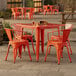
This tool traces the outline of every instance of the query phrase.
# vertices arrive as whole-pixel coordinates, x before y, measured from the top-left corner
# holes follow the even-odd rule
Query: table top
[[[28,24],[24,23],[20,24],[18,22],[18,26],[21,26],[23,28],[36,29],[37,28],[44,29],[55,28],[60,26],[64,26],[64,24],[55,24],[49,23],[45,25],[36,25],[38,26],[31,24],[33,23],[26,23]]]

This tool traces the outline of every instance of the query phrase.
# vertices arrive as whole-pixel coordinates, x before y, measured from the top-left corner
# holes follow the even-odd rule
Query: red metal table
[[[20,26],[24,29],[25,28],[32,29],[36,29],[36,34],[35,32],[36,38],[36,61],[39,61],[39,50],[40,38],[40,33],[41,35],[41,45],[42,53],[44,53],[44,30],[46,29],[59,28],[60,25],[56,24],[48,24],[47,26],[43,25],[37,26],[33,26],[29,24],[28,25],[24,24],[19,24],[21,25],[17,24]]]

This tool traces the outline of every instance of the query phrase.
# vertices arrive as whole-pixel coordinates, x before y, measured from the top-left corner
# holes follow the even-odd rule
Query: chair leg
[[[29,14],[29,19],[31,19],[31,14]]]
[[[22,51],[22,46],[20,46],[19,49],[19,55],[18,55],[21,59]]]
[[[31,15],[32,17],[33,20],[33,14]]]
[[[45,14],[43,15],[46,15],[46,11],[42,12]]]
[[[24,16],[26,20],[26,13]]]
[[[71,54],[72,56],[72,51],[69,39],[68,42]]]
[[[13,52],[14,62],[14,64],[16,59],[17,53],[17,49],[15,48],[14,47]]]
[[[33,15],[31,13],[30,15],[30,19],[33,19]]]
[[[58,9],[57,11],[56,9],[57,13],[58,15],[59,13]]]
[[[60,64],[60,48],[59,50],[58,48],[57,53],[58,65]]]
[[[57,53],[58,65],[60,64],[60,60],[61,50],[61,48],[59,44],[57,47],[55,45]]]
[[[23,19],[23,13],[21,18]]]
[[[63,51],[63,46],[61,49],[61,58],[63,58],[63,53],[62,55]]]
[[[50,12],[51,10],[51,16],[53,14],[53,10],[51,8]]]
[[[32,14],[28,13],[28,19],[31,19],[31,15]]]
[[[17,20],[17,15],[16,18]]]
[[[69,58],[71,64],[71,61],[72,63],[71,59],[68,46],[66,43],[66,46]]]
[[[24,51],[25,52],[26,45],[23,45]]]
[[[51,46],[50,46],[48,54],[50,54]]]
[[[30,61],[32,61],[32,60],[29,47],[29,43],[27,43],[28,53],[29,53]]]
[[[34,54],[35,54],[35,51],[33,42],[33,38],[31,37],[30,39],[31,41]]]
[[[55,14],[55,13],[54,9],[52,13]]]
[[[48,51],[48,45],[47,43],[47,48],[45,58],[44,62],[45,61],[46,62],[47,55]]]
[[[14,19],[16,19],[16,16],[14,14]]]
[[[6,61],[8,56],[10,45],[8,45],[8,49],[7,54],[5,58]]]

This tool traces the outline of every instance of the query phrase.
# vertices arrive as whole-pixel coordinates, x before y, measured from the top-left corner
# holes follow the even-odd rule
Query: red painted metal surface
[[[28,25],[24,24],[21,25],[21,24],[17,26],[21,26],[24,30],[24,28],[33,29],[37,30],[36,31],[35,35],[36,37],[36,61],[39,61],[39,52],[40,40],[40,33],[41,35],[41,43],[42,53],[44,53],[44,31],[45,29],[49,29],[58,28],[60,26],[65,26],[62,24],[63,25],[56,24],[48,23],[48,25],[33,26],[32,24],[32,27],[29,23]]]
[[[8,49],[7,54],[5,58],[6,61],[8,56],[10,45],[13,47],[13,52],[14,64],[16,59],[17,53],[18,48],[19,50],[19,57],[21,58],[22,45],[23,46],[27,46],[30,59],[31,60],[32,60],[29,47],[29,43],[28,40],[24,40],[22,39],[18,36],[15,34],[17,33],[14,34],[15,31],[20,31],[18,30],[17,30],[5,28],[6,33],[9,39]],[[13,33],[11,35],[11,31]],[[13,34],[13,37],[12,39],[12,35]],[[17,36],[18,37],[20,38],[16,38]],[[20,32],[22,32],[21,30]],[[21,35],[20,34],[20,36],[21,36]],[[25,49],[25,48],[24,47],[24,49]]]
[[[50,40],[49,37],[49,33],[58,32],[58,31],[56,31],[48,32],[47,35],[48,36],[47,49],[45,58],[45,62],[46,61],[48,50],[49,45],[51,50],[51,45],[55,46],[57,54],[58,64],[60,64],[60,56],[63,57],[62,53],[63,51],[64,46],[66,46],[68,55],[69,57],[70,63],[71,61],[71,59],[68,46],[67,39],[68,41],[68,37],[70,33],[70,32],[72,29],[72,24],[66,24],[70,26],[65,28],[66,29],[60,30],[59,29],[60,32],[64,32],[63,33],[62,35],[54,36],[53,34],[53,38],[52,36]],[[65,26],[66,26],[66,25],[65,24]],[[49,51],[50,51],[50,50],[49,49]]]

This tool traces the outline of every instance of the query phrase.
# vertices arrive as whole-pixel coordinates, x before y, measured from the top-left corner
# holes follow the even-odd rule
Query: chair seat
[[[22,39],[27,39],[33,36],[31,35],[24,35],[23,34]]]
[[[20,43],[21,44],[29,41],[25,40],[19,39],[21,40],[16,40],[10,41],[10,44],[19,44]]]
[[[62,40],[63,38],[62,34],[61,36],[53,35],[52,35],[50,39],[53,40]]]
[[[55,44],[62,44],[62,40],[49,40],[48,43],[52,45]]]

